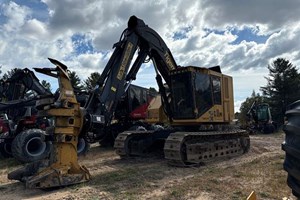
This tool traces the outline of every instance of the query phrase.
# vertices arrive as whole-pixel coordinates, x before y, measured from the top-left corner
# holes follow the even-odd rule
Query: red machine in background
[[[2,82],[1,89],[1,96],[0,111],[2,112],[0,120],[0,128],[1,132],[0,137],[0,157],[5,158],[14,156],[18,160],[22,162],[30,162],[44,158],[49,155],[52,143],[43,141],[45,135],[44,130],[50,126],[50,121],[45,118],[38,118],[36,115],[35,103],[39,95],[40,96],[52,96],[52,93],[41,85],[38,79],[31,70],[26,68],[24,69],[19,69],[6,81]]]
[[[99,132],[87,132],[87,140],[91,143],[98,142],[103,146],[113,146],[115,139],[119,133],[129,129],[135,129],[145,125],[144,122],[147,116],[147,110],[151,100],[159,93],[154,90],[131,84],[128,89],[121,98],[118,103],[116,109],[113,120],[112,119],[111,125],[107,127],[104,134],[99,134]]]

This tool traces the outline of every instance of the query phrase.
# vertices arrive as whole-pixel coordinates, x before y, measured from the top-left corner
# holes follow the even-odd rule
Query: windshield
[[[205,112],[212,107],[213,103],[212,96],[212,92],[211,85],[210,76],[207,74],[196,73],[195,80],[195,91],[196,89],[195,96],[198,113],[199,117],[201,115]]]
[[[181,119],[193,118],[195,117],[194,112],[194,108],[193,95],[191,81],[191,74],[189,73],[181,73],[183,74],[178,74],[172,77],[172,88],[173,102],[172,107],[173,105],[173,110],[174,118]]]

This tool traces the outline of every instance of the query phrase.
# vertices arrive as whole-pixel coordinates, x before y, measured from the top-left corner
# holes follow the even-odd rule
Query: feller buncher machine
[[[31,188],[51,188],[84,182],[90,179],[90,175],[88,171],[85,167],[78,164],[77,147],[80,132],[83,122],[83,114],[80,109],[80,104],[77,100],[67,72],[67,67],[61,63],[53,59],[49,60],[56,65],[56,68],[52,68],[34,69],[38,72],[57,78],[59,85],[59,96],[56,100],[52,97],[39,99],[36,103],[36,107],[38,110],[38,116],[53,117],[55,126],[51,127],[46,130],[47,137],[44,137],[45,141],[52,141],[54,150],[51,154],[49,161],[41,161],[33,162],[8,174],[8,178],[19,180],[26,183],[26,187]]]
[[[158,33],[149,27],[139,18],[132,16],[128,22],[128,26],[121,35],[120,41],[114,44],[114,51],[103,71],[99,80],[98,85],[90,95],[84,109],[79,109],[73,92],[69,85],[65,66],[61,63],[52,59],[51,60],[56,66],[55,71],[60,83],[60,97],[58,101],[49,103],[43,107],[50,110],[40,111],[46,115],[56,116],[54,132],[55,138],[54,143],[55,151],[49,167],[38,165],[33,172],[25,168],[9,175],[10,178],[24,181],[29,188],[46,188],[73,184],[89,180],[90,176],[85,167],[80,167],[77,161],[76,148],[79,132],[92,132],[105,135],[107,129],[111,124],[115,114],[118,102],[136,76],[141,66],[145,61],[152,60],[156,73],[156,79],[159,89],[160,105],[153,106],[149,111],[153,122],[157,122],[160,126],[151,126],[143,128],[139,127],[131,131],[126,131],[119,134],[115,141],[116,152],[122,157],[135,156],[140,156],[159,148],[163,148],[165,158],[169,160],[171,164],[183,166],[193,166],[210,160],[239,155],[247,152],[250,146],[249,134],[245,131],[239,129],[231,124],[234,115],[233,104],[233,87],[232,78],[221,73],[220,67],[205,68],[192,66],[182,67],[177,65],[169,49]],[[131,66],[132,60],[138,50],[138,55]],[[166,121],[168,129],[161,126]],[[46,69],[35,69],[41,72]]]
[[[1,91],[0,113],[1,111],[0,126],[1,131],[0,138],[0,158],[6,158],[14,156],[19,162],[30,162],[46,158],[49,154],[52,146],[51,142],[43,142],[42,140],[45,136],[44,131],[46,127],[50,125],[48,119],[35,117],[35,104],[38,95],[49,96],[53,94],[42,86],[37,78],[31,70],[26,68],[16,70],[14,74],[7,80],[2,83],[0,93]]]
[[[33,72],[26,68],[16,70],[14,74],[7,80],[3,82],[0,89],[2,102],[0,104],[0,110],[1,114],[0,123],[0,128],[1,132],[0,137],[0,158],[14,157],[19,161],[25,163],[31,162],[43,159],[48,157],[52,147],[51,141],[45,141],[44,138],[48,136],[45,133],[45,129],[51,126],[51,119],[41,116],[37,117],[37,112],[35,105],[38,99],[53,97],[57,96],[58,92],[53,95],[49,90],[45,89]],[[89,147],[88,143],[81,136],[77,148],[79,155],[85,154]]]
[[[277,128],[277,125],[272,119],[270,108],[268,104],[266,103],[258,103],[255,101],[254,101],[251,106],[247,114],[248,119],[249,118],[248,122],[247,127],[251,133],[261,132],[262,133],[267,134],[275,132]]]

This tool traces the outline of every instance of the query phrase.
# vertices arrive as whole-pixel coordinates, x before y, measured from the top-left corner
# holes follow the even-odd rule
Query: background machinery
[[[36,116],[37,110],[35,109],[35,105],[38,95],[48,96],[52,96],[52,93],[43,87],[33,72],[26,68],[24,69],[18,69],[9,79],[2,83],[1,92],[1,97],[2,101],[0,104],[1,117],[0,122],[0,127],[2,131],[0,135],[0,154],[2,158],[5,158],[13,156],[19,161],[24,162],[30,162],[48,157],[52,146],[51,142],[45,142],[41,139],[45,136],[45,129],[50,126],[49,120],[45,118]]]
[[[269,105],[266,103],[261,103],[259,104],[255,101],[254,101],[249,110],[247,114],[247,116],[249,119],[248,125],[247,125],[250,130],[250,132],[259,132],[267,134],[275,132],[276,128],[277,130],[277,125],[273,120],[272,122],[272,118]]]
[[[80,104],[77,100],[67,72],[67,67],[56,60],[50,59],[51,62],[56,65],[56,68],[52,68],[34,69],[38,72],[57,78],[59,85],[59,95],[57,99],[53,97],[43,98],[39,99],[36,103],[36,107],[38,110],[38,116],[43,117],[53,117],[55,126],[50,127],[46,131],[45,141],[52,141],[54,151],[51,155],[49,161],[39,161],[30,163],[21,168],[14,171],[8,174],[8,178],[19,180],[26,183],[26,187],[31,188],[50,188],[64,186],[84,182],[90,180],[90,175],[88,171],[85,167],[78,164],[77,153],[77,145],[83,121],[82,112],[80,108]]]
[[[48,157],[52,147],[51,141],[44,142],[45,130],[52,125],[50,118],[42,117],[38,117],[35,105],[38,99],[47,98],[53,96],[49,90],[45,89],[31,70],[26,68],[24,69],[18,69],[9,79],[2,83],[2,101],[0,104],[1,119],[0,117],[0,128],[2,131],[0,135],[0,154],[2,158],[15,157],[18,161],[26,163],[40,160]],[[81,137],[78,144],[78,153],[83,154],[88,150],[89,146],[87,142]]]
[[[99,141],[102,147],[104,146],[108,146],[112,147],[114,143],[115,139],[120,132],[131,129],[136,129],[140,128],[145,125],[145,120],[147,117],[147,113],[148,107],[152,99],[156,97],[157,93],[155,90],[151,90],[146,88],[131,84],[125,93],[120,99],[117,104],[116,111],[114,115],[113,119],[109,126],[105,127],[105,132],[103,135],[103,128],[101,132],[94,131],[92,132],[89,131],[86,135],[88,141],[92,142]]]
[[[56,116],[56,126],[54,132],[56,136],[67,135],[76,141],[79,128],[82,133],[93,133],[103,138],[111,126],[118,112],[117,107],[120,100],[129,87],[131,83],[135,79],[140,67],[148,58],[152,60],[156,73],[156,79],[159,89],[161,105],[152,106],[152,123],[156,118],[159,125],[149,125],[139,126],[135,129],[118,134],[114,144],[117,153],[122,157],[141,155],[160,148],[164,150],[165,158],[175,165],[186,166],[197,165],[208,160],[233,156],[242,154],[248,151],[250,144],[249,134],[245,131],[239,129],[231,124],[234,115],[233,104],[233,87],[232,78],[221,73],[220,67],[204,68],[191,66],[181,67],[177,65],[169,49],[160,36],[152,29],[147,26],[142,20],[132,15],[128,22],[128,26],[122,34],[120,41],[114,44],[114,51],[103,71],[96,87],[89,96],[88,101],[78,115],[82,117],[81,123],[60,122],[60,118]],[[53,177],[55,171],[61,171],[62,164],[56,161],[56,164],[44,169],[38,169],[32,173],[23,173],[22,179],[31,187],[50,187],[64,185],[57,182],[47,185],[52,178],[72,177],[71,171],[65,171],[57,177]],[[76,109],[75,104],[65,99],[53,104],[63,105],[67,109]],[[67,67],[51,58],[51,60],[57,67],[59,78]],[[70,153],[70,149],[56,149],[55,157]],[[61,94],[72,96],[72,92],[65,88],[64,84],[60,84]],[[64,125],[64,129],[68,129],[68,133],[60,134],[58,125]],[[163,128],[163,121],[159,118],[166,115],[168,128]],[[79,180],[88,180],[86,171]],[[136,60],[131,64],[134,54],[139,49]],[[63,114],[56,109],[55,115],[59,116]],[[68,184],[73,184],[81,181],[68,181]],[[58,143],[60,146],[61,141],[53,140],[54,144]],[[65,79],[58,79],[67,81],[67,75],[64,75]],[[51,174],[45,178],[46,173]],[[35,69],[41,71],[46,69]]]

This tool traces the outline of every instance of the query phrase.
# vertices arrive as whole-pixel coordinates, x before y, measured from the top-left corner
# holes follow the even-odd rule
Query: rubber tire
[[[41,160],[47,158],[52,150],[53,147],[51,142],[50,141],[46,142],[44,142],[45,136],[45,132],[39,129],[29,129],[19,133],[15,138],[12,143],[12,153],[16,160],[21,161],[19,162],[26,163],[33,162]],[[29,147],[33,147],[32,145],[41,145],[37,147],[39,148],[34,147],[33,152]],[[34,152],[34,149],[36,149],[37,152]],[[39,143],[34,143],[37,142]]]
[[[82,156],[86,154],[89,150],[90,149],[90,145],[84,138],[80,137],[78,139],[77,150],[77,154],[78,156]]]
[[[12,152],[11,147],[12,143],[11,145],[11,140],[8,140],[8,141],[4,139],[2,139],[0,142],[0,158],[8,158],[12,157]],[[4,135],[3,132],[1,135],[0,133],[0,138],[6,138],[8,137],[8,135]]]
[[[300,142],[300,101],[295,102],[289,106],[289,108],[285,114],[287,118],[287,122],[284,126],[283,129],[285,133],[285,140],[283,144],[282,143],[282,148],[285,152],[285,159],[283,165],[284,170],[287,171],[288,175],[287,182],[288,186],[292,189],[292,193],[297,197],[300,198]]]

